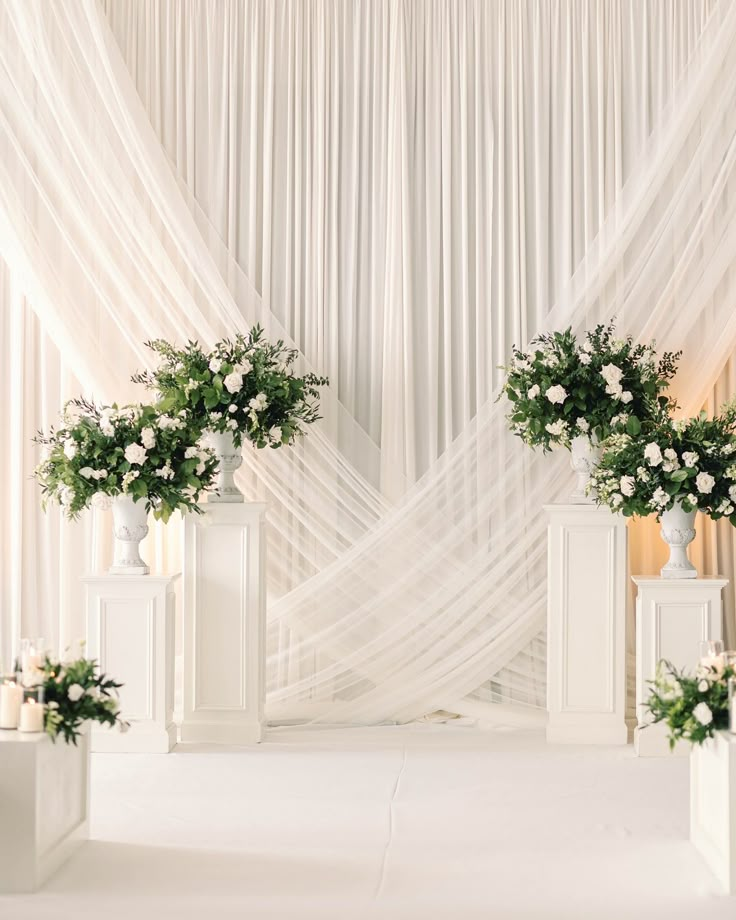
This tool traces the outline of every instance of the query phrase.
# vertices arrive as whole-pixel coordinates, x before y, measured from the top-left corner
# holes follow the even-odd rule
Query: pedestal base
[[[24,734],[14,731],[0,731],[0,894],[35,891],[64,863],[88,836],[89,794],[89,737],[84,733],[75,746],[60,739],[54,744],[46,734]],[[15,914],[8,904],[7,917]]]
[[[548,583],[548,645],[547,649],[548,689],[547,703],[548,713],[547,740],[552,743],[591,744],[627,744],[628,730],[625,718],[626,695],[625,634],[627,543],[626,523],[622,517],[590,504],[565,504],[544,507],[549,516]]]
[[[721,593],[728,580],[721,578],[676,579],[657,577],[636,577],[632,578],[638,589],[636,605],[636,699],[639,726],[635,733],[635,751],[640,756],[665,756],[670,754],[666,728],[661,724],[645,726],[644,711],[659,661],[665,658],[676,667],[692,671],[697,665],[699,642],[708,639],[720,639],[722,635],[721,608]],[[674,748],[677,754],[688,755],[690,748],[689,744],[681,742]]]
[[[102,671],[124,685],[120,692],[121,717],[130,723],[130,729],[124,733],[106,726],[94,725],[91,734],[92,751],[100,752],[167,753],[177,741],[173,716],[175,651],[174,647],[175,609],[174,584],[179,575],[156,577],[132,577],[125,574],[84,577],[87,603],[87,643],[89,656],[98,660]]]
[[[207,502],[203,515],[189,515],[185,522],[184,634],[184,690],[181,741],[233,744],[253,743],[261,740],[265,686],[265,504],[253,503],[238,504],[225,502],[213,504]]]
[[[690,773],[690,839],[728,894],[736,894],[736,737],[726,732],[718,732],[714,738],[702,746],[694,747],[691,754]]]

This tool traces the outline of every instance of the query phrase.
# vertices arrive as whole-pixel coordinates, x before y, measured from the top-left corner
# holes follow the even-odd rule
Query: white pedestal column
[[[60,739],[54,744],[46,734],[26,734],[15,731],[0,731],[0,894],[35,891],[59,868],[88,836],[89,794],[89,737],[85,733],[75,746]],[[17,915],[9,904],[3,916]]]
[[[650,693],[649,682],[655,679],[657,664],[662,659],[668,660],[677,668],[694,669],[697,664],[700,640],[722,638],[721,592],[729,580],[721,578],[673,579],[657,577],[633,577],[638,589],[636,605],[636,700],[639,725],[635,732],[635,750],[641,756],[664,756],[670,753],[665,725],[660,724],[644,727],[644,705]],[[680,743],[674,750],[683,755],[689,753],[690,745]]]
[[[265,503],[206,504],[204,514],[187,516],[185,524],[184,604],[184,689],[181,741],[233,744],[261,741],[265,688],[265,626],[266,604],[265,563]]]
[[[175,582],[180,576],[176,574],[172,576],[96,575],[83,578],[86,592],[88,656],[98,660],[102,671],[124,685],[120,692],[121,715],[131,726],[127,733],[96,724],[92,729],[92,750],[98,752],[169,752],[176,742],[176,727],[173,720],[174,688]]]
[[[625,633],[627,570],[627,531],[625,518],[593,505],[561,504],[544,507],[549,516],[548,539],[548,636],[547,741],[559,743],[627,744],[628,732],[625,718],[626,698]]]
[[[717,732],[713,740],[692,748],[690,767],[690,838],[728,894],[736,894],[736,737],[727,732]]]

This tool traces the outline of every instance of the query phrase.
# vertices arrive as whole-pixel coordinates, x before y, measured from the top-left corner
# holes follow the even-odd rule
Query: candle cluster
[[[0,678],[0,729],[31,733],[44,732],[45,708],[43,704],[44,692],[43,688],[44,676],[44,655],[41,650],[43,646],[42,640],[23,640],[19,671],[16,663],[14,672]]]

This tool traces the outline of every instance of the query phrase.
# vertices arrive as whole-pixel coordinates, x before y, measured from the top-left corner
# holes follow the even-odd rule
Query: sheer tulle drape
[[[490,679],[493,699],[539,704],[542,688],[546,540],[541,505],[564,494],[570,478],[563,458],[534,458],[506,433],[503,406],[487,400],[460,435],[393,511],[341,452],[339,412],[298,451],[273,456],[249,455],[251,482],[272,501],[274,584],[293,589],[271,606],[271,705],[275,715],[355,722],[405,719],[449,703]],[[16,281],[74,363],[82,384],[100,393],[114,391],[130,363],[142,361],[138,341],[152,335],[196,335],[206,341],[253,315],[259,304],[236,303],[231,294],[243,281],[232,263],[222,277],[177,187],[97,7],[90,3],[7,2],[1,10],[3,144],[0,181],[2,248]],[[685,370],[684,402],[701,400],[735,342],[731,313],[734,206],[733,140],[736,9],[718,6],[684,82],[589,253],[546,323],[582,327],[616,312],[625,331],[658,338],[662,347],[687,346],[694,359]],[[394,260],[407,242],[405,202],[400,198],[388,238]],[[391,65],[400,68],[408,52],[400,29],[391,33]],[[392,111],[393,150],[406,151],[400,108]],[[704,375],[704,355],[713,355],[712,373]],[[400,283],[392,294],[408,296]]]

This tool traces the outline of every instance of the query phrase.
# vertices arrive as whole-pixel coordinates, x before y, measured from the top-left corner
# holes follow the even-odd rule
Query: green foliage
[[[211,452],[197,443],[202,432],[186,409],[175,412],[148,405],[99,407],[85,400],[77,399],[66,404],[60,426],[46,434],[40,433],[35,440],[46,448],[46,456],[36,469],[35,475],[42,487],[44,508],[49,501],[61,503],[68,517],[75,518],[91,504],[105,506],[115,495],[128,494],[136,501],[144,501],[156,518],[166,521],[176,509],[198,511],[199,495],[212,484],[218,462]]]
[[[585,434],[600,442],[614,432],[628,431],[634,437],[670,402],[664,392],[675,372],[680,353],[665,353],[657,363],[654,347],[635,344],[631,337],[615,338],[615,324],[611,322],[586,333],[585,340],[580,346],[571,329],[539,335],[532,340],[526,351],[514,347],[512,363],[504,369],[507,375],[502,391],[512,404],[507,416],[511,430],[531,446],[549,450],[558,445],[569,447],[572,437]]]
[[[650,682],[652,690],[646,704],[647,720],[653,724],[661,722],[665,723],[669,731],[669,742],[671,750],[679,740],[686,740],[693,744],[702,744],[718,730],[727,728],[729,723],[728,688],[728,678],[734,676],[733,668],[724,665],[720,659],[708,665],[701,663],[694,676],[675,669],[667,660],[659,663],[655,680]]]
[[[85,721],[92,721],[126,730],[128,726],[119,716],[118,691],[123,685],[98,672],[96,661],[81,657],[75,661],[61,662],[46,657],[43,669],[43,682],[45,710],[45,729],[54,742],[60,734],[67,743],[75,744]]]
[[[673,420],[663,410],[639,437],[632,433],[614,434],[603,443],[601,460],[591,474],[591,488],[599,504],[605,504],[627,516],[660,515],[680,501],[685,511],[701,510],[715,520],[725,516],[736,525],[736,412],[735,403],[724,405],[719,415],[709,420],[704,412],[692,419]]]
[[[255,325],[248,335],[222,340],[209,352],[204,352],[197,342],[189,341],[184,348],[177,348],[162,339],[146,343],[161,359],[158,369],[137,374],[132,379],[160,393],[159,407],[166,411],[186,411],[200,429],[221,432],[231,431],[237,446],[246,438],[259,448],[269,447],[275,449],[293,442],[296,437],[304,433],[304,428],[318,420],[319,387],[328,385],[328,379],[311,374],[296,376],[293,365],[299,353],[286,348],[282,340],[272,344],[266,339],[260,326]]]

